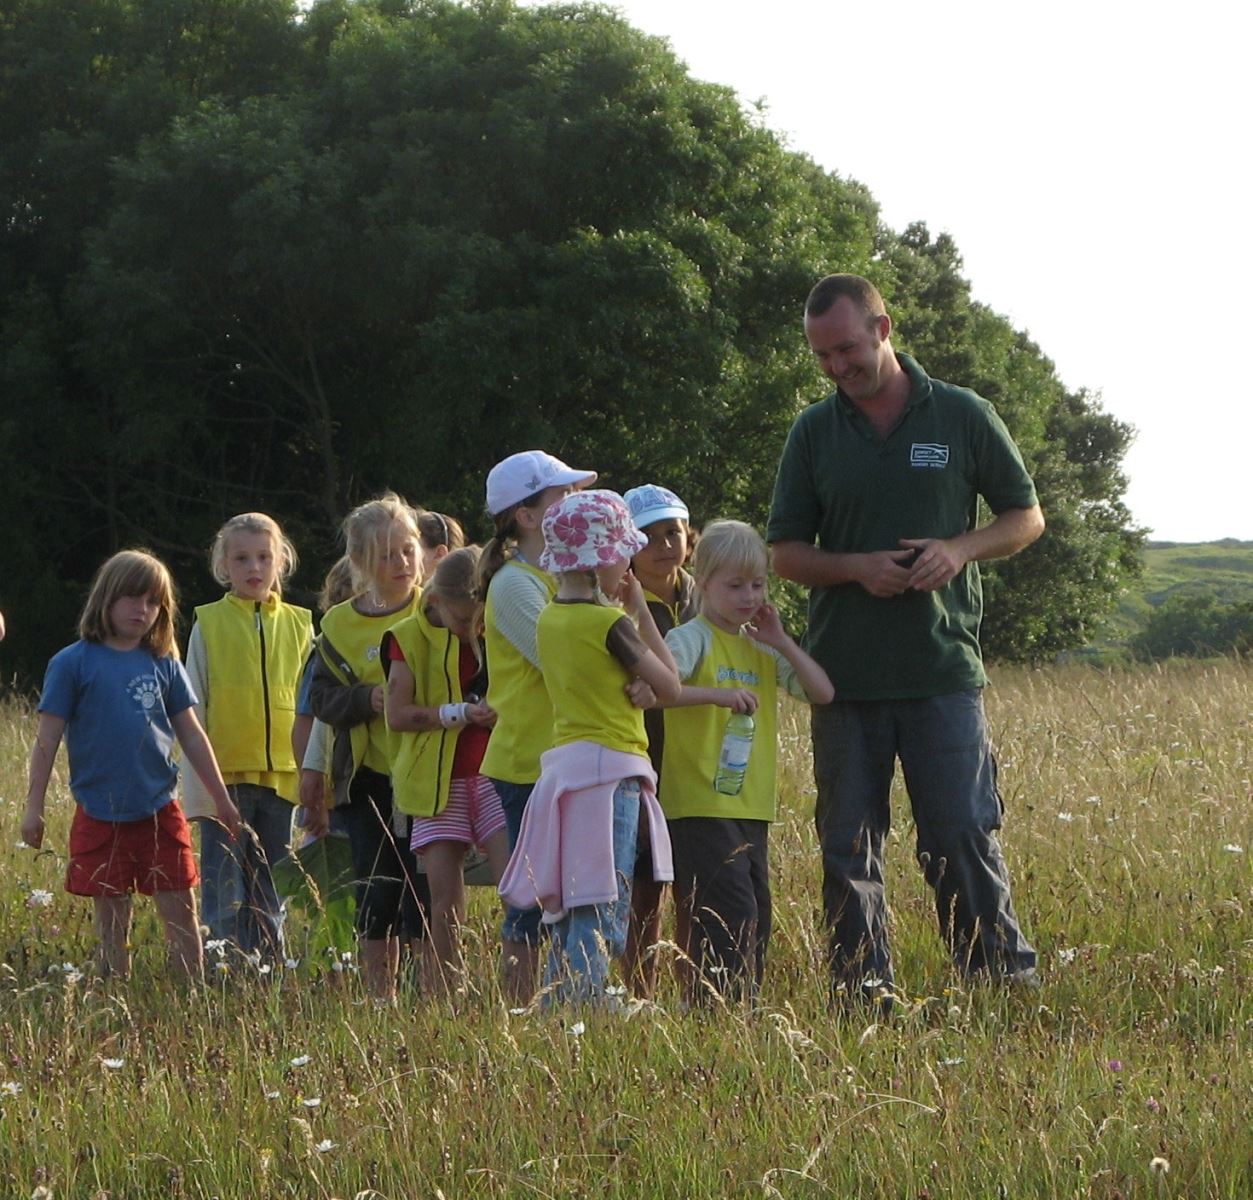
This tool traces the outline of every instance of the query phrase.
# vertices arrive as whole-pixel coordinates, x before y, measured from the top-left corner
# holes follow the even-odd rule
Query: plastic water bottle
[[[755,729],[755,723],[751,714],[731,712],[727,720],[714,782],[715,791],[725,795],[738,795],[742,790],[752,746]]]

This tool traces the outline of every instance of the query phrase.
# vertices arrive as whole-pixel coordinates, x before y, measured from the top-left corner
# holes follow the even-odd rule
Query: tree
[[[1132,651],[1138,657],[1148,660],[1160,660],[1174,656],[1206,657],[1233,653],[1243,655],[1253,654],[1253,601],[1242,601],[1230,604],[1221,603],[1213,594],[1200,592],[1181,592],[1172,595],[1152,610],[1144,626],[1131,642]]]
[[[1079,582],[1096,555],[1127,543],[1118,472],[1120,426],[1095,420],[1089,396],[1066,397],[1039,351],[970,299],[955,245],[916,226],[899,237],[881,228],[871,194],[785,149],[727,89],[692,80],[666,47],[599,7],[520,9],[503,0],[322,0],[304,14],[286,0],[182,0],[157,6],[122,0],[0,0],[0,211],[0,382],[10,403],[0,422],[0,446],[12,468],[0,486],[0,509],[21,532],[9,558],[23,593],[11,600],[28,669],[69,636],[82,589],[99,559],[123,544],[147,543],[169,558],[191,599],[212,594],[201,550],[222,518],[247,507],[271,510],[298,540],[309,586],[332,556],[336,523],[347,507],[386,485],[465,519],[481,534],[482,479],[494,460],[533,445],[597,468],[609,487],[658,480],[681,491],[700,520],[731,514],[762,522],[783,437],[798,409],[823,391],[799,332],[799,307],[812,280],[836,268],[886,277],[904,328],[932,371],[991,389],[1050,492],[1060,554],[1102,522],[1064,523],[1060,496],[1098,508],[1107,531],[1077,558],[1056,606],[1002,605],[1005,652],[1028,656],[1077,637],[1099,602]],[[1119,562],[1091,587],[1114,586]]]

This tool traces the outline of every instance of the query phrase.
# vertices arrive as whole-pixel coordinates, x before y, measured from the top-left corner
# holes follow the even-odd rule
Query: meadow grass
[[[914,853],[905,795],[896,795],[889,861],[894,953],[903,1002],[886,1024],[832,1014],[827,1005],[805,714],[784,713],[783,814],[771,840],[777,925],[760,1009],[682,1013],[670,982],[657,1003],[622,1014],[512,1014],[494,983],[495,924],[490,895],[476,889],[468,940],[475,971],[451,1004],[408,996],[396,1009],[368,1004],[353,972],[300,967],[263,978],[237,962],[191,995],[167,979],[151,905],[139,904],[134,978],[126,985],[93,977],[90,905],[61,890],[69,807],[60,763],[44,853],[16,847],[31,714],[15,702],[0,712],[0,1195],[28,1197],[731,1197],[1246,1197],[1253,1194],[1253,1077],[1252,670],[1231,661],[1103,673],[1088,669],[997,670],[988,697],[1008,815],[1003,838],[1019,913],[1041,955],[1044,990],[1031,996],[966,985],[947,965]]]

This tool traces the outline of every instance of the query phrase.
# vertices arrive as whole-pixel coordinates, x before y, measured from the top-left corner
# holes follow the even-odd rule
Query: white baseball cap
[[[543,451],[529,450],[511,455],[494,466],[488,474],[486,488],[486,501],[488,512],[494,516],[552,486],[593,484],[597,478],[597,472],[571,468],[557,458]]]

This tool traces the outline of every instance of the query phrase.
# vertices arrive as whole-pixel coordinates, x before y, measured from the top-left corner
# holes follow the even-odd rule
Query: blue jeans
[[[523,784],[491,779],[499,797],[505,814],[509,850],[513,851],[517,843],[526,804],[534,787],[534,783]],[[539,907],[524,909],[506,906],[501,929],[501,941],[539,945],[542,913]]]
[[[823,893],[833,984],[854,990],[873,979],[891,986],[892,966],[888,945],[883,853],[890,822],[889,795],[896,759],[900,759],[916,827],[916,857],[934,894],[940,930],[958,968],[965,974],[985,973],[998,977],[1035,966],[1036,954],[1023,935],[1011,901],[1009,877],[995,831],[1001,826],[1002,802],[980,693],[978,689],[920,699],[837,702],[813,709],[812,730],[817,791],[816,825],[823,856]]]
[[[288,854],[293,806],[270,789],[253,784],[234,784],[228,788],[245,825],[235,842],[217,821],[200,820],[202,921],[208,926],[210,938],[228,940],[245,953],[257,951],[268,961],[282,960],[285,905],[277,895],[269,867]]]
[[[545,1003],[586,1003],[602,1000],[609,973],[610,957],[620,957],[625,950],[630,909],[631,880],[635,864],[641,788],[639,778],[629,778],[620,782],[613,795],[613,858],[618,888],[618,899],[601,904],[580,906],[567,910],[561,920],[550,926],[551,944],[544,975]]]

